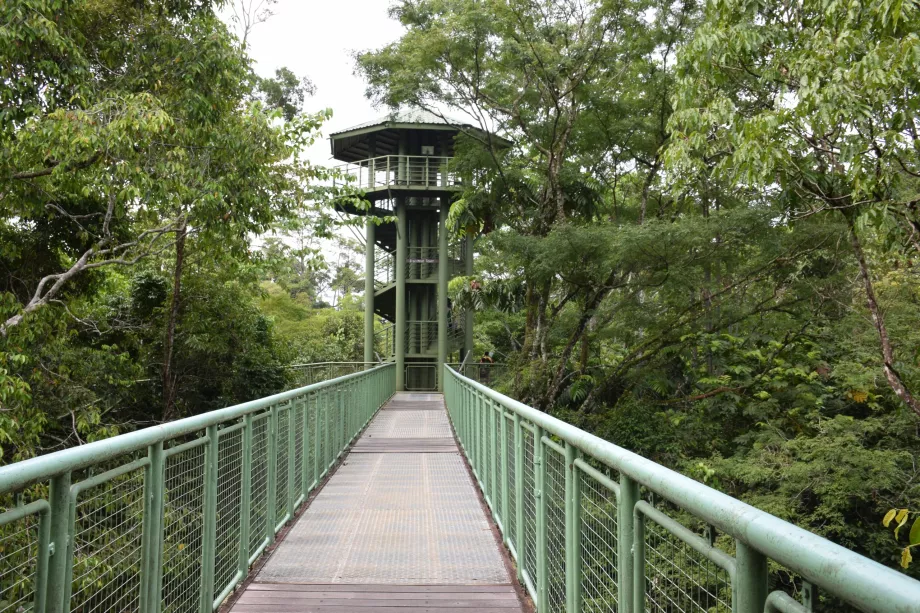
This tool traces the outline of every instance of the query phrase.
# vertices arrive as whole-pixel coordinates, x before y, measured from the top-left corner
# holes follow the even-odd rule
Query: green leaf
[[[884,527],[889,527],[890,523],[895,517],[897,513],[897,509],[891,509],[885,515],[882,522]]]
[[[903,568],[908,568],[912,560],[912,556],[910,551],[910,547],[905,547],[902,552],[900,563]]]
[[[906,523],[908,518],[909,513],[908,509],[900,509],[895,519],[898,523],[894,531],[895,539],[897,539],[899,531]]]
[[[920,545],[920,515],[915,520],[910,530],[909,537],[909,545],[911,546]]]

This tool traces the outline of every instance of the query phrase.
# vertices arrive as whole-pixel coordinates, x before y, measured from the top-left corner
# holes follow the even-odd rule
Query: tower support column
[[[375,362],[374,341],[374,301],[375,285],[374,281],[375,273],[375,227],[374,218],[369,211],[366,217],[366,263],[365,284],[364,359],[365,363]]]
[[[396,372],[396,391],[405,391],[405,358],[407,323],[406,294],[407,290],[406,275],[408,238],[407,231],[407,214],[406,207],[403,197],[396,198],[397,234],[395,294],[395,350]]]
[[[448,337],[448,296],[447,287],[449,279],[449,257],[448,250],[447,223],[448,209],[446,197],[441,197],[440,202],[438,233],[438,274],[437,297],[438,337],[437,351],[438,350],[436,379],[438,383],[438,390],[443,392],[443,371],[444,365],[447,361]]]

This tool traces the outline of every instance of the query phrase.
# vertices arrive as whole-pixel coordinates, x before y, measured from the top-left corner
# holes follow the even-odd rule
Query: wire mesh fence
[[[243,581],[251,564],[302,502],[334,461],[395,390],[395,367],[386,365],[256,401],[108,439],[0,468],[0,613],[70,612],[75,613],[199,613],[216,608]],[[325,463],[317,463],[316,443],[324,439]],[[36,500],[23,504],[22,493],[29,493]]]
[[[502,395],[446,366],[444,370],[446,404],[454,430],[518,567],[518,574],[540,613],[624,612],[631,613],[806,613],[826,604],[825,611],[920,611],[920,583],[810,533]],[[786,577],[810,577],[795,583],[776,579],[776,568]],[[819,603],[813,587],[820,586],[825,597]],[[506,486],[508,496],[497,495]]]

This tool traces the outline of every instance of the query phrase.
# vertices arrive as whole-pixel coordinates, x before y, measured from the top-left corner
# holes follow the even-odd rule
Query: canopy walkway
[[[920,613],[919,582],[509,398],[444,366],[444,395],[395,393],[395,365],[387,364],[247,403],[0,467],[0,613],[134,613],[269,613],[420,611],[537,612],[804,612],[853,610]]]

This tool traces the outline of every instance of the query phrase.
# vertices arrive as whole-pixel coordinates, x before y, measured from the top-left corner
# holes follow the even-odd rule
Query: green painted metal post
[[[510,459],[508,456],[508,437],[507,418],[505,414],[503,406],[499,406],[500,416],[500,436],[502,448],[501,479],[501,513],[503,532],[503,541],[507,544],[511,544],[511,539],[509,517],[509,483]]]
[[[633,611],[644,613],[646,608],[646,556],[645,529],[645,515],[637,511],[635,511],[634,516],[633,575]]]
[[[312,470],[312,466],[309,461],[310,441],[309,423],[310,405],[310,396],[306,394],[301,403],[302,440],[301,459],[301,489],[304,501],[308,497],[312,482],[310,479],[310,474]]]
[[[205,449],[202,545],[201,571],[199,607],[200,613],[212,613],[215,594],[215,564],[217,521],[218,467],[219,434],[217,425],[207,426],[207,435],[209,439]]]
[[[581,480],[579,470],[575,463],[578,453],[576,448],[568,442],[565,445],[565,461],[566,465],[565,484],[565,561],[566,611],[577,612],[581,610],[581,581],[582,577],[581,536]]]
[[[489,484],[491,495],[493,518],[498,518],[498,481],[497,474],[498,470],[497,461],[497,436],[495,419],[496,415],[496,407],[490,398],[483,398],[484,405],[488,420],[489,430],[490,460],[490,471]]]
[[[145,469],[144,492],[144,509],[142,533],[142,552],[140,609],[141,613],[158,613],[161,607],[163,542],[165,459],[163,443],[159,442],[148,448],[149,465]]]
[[[758,613],[764,611],[768,591],[768,573],[767,560],[765,556],[736,538],[736,572],[733,590],[732,609],[733,613]]]
[[[253,425],[252,414],[247,414],[244,418],[244,426],[242,432],[242,446],[240,524],[240,540],[238,570],[245,577],[248,572],[249,551],[251,539],[251,496],[252,460],[252,437]]]
[[[375,317],[374,310],[375,278],[375,216],[369,211],[366,215],[365,229],[366,233],[365,295],[364,363],[375,362],[374,339],[374,321]]]
[[[273,405],[270,409],[268,432],[267,494],[266,511],[267,518],[265,528],[269,544],[274,543],[275,529],[277,518],[276,506],[277,494],[277,461],[278,455],[277,451],[278,413],[278,405]]]
[[[313,403],[313,436],[314,444],[313,461],[313,479],[312,486],[317,487],[322,474],[322,469],[321,465],[322,459],[322,434],[320,404],[321,393],[317,392],[312,395]]]
[[[405,391],[405,363],[407,320],[406,295],[407,291],[406,280],[407,253],[408,245],[406,205],[403,198],[396,197],[397,230],[396,269],[395,282],[395,335],[396,391]]]
[[[448,201],[447,197],[441,197],[440,201],[438,233],[438,274],[437,297],[438,333],[437,348],[438,353],[437,362],[437,369],[440,374],[438,378],[438,389],[444,392],[444,366],[447,362],[448,344],[448,299],[447,288],[449,280],[449,259],[447,229]]]
[[[71,560],[70,554],[73,525],[72,521],[70,488],[71,484],[71,473],[67,472],[51,479],[49,500],[50,506],[50,537],[49,550],[51,554],[49,561],[48,576],[45,603],[46,613],[63,613],[69,610],[69,603],[65,602],[69,592],[67,578]]]
[[[634,596],[633,592],[636,572],[632,549],[634,541],[634,508],[639,499],[639,488],[637,483],[621,472],[620,479],[620,494],[617,501],[618,573],[618,582],[620,586],[619,604],[620,606],[619,613],[633,613]]]
[[[323,474],[326,474],[331,463],[332,452],[330,418],[330,411],[329,400],[330,392],[325,390],[322,394],[323,430],[324,433]]]
[[[519,582],[523,583],[524,553],[525,541],[524,508],[524,445],[521,421],[519,414],[515,413],[513,418],[514,440],[515,500],[515,548],[517,556],[517,577]]]
[[[51,522],[50,512],[45,511],[39,517],[38,549],[36,563],[34,593],[34,611],[37,613],[42,613],[46,610],[45,601],[47,594],[49,564],[50,560]]]
[[[283,442],[287,448],[286,459],[287,457],[287,489],[286,514],[292,518],[294,513],[295,489],[294,481],[295,473],[295,419],[297,402],[292,400],[287,409],[287,440]]]
[[[545,494],[546,474],[545,452],[543,440],[544,431],[540,426],[534,426],[534,472],[535,490],[534,494],[536,509],[536,525],[537,609],[539,613],[548,613],[548,594],[547,527],[547,502]]]

